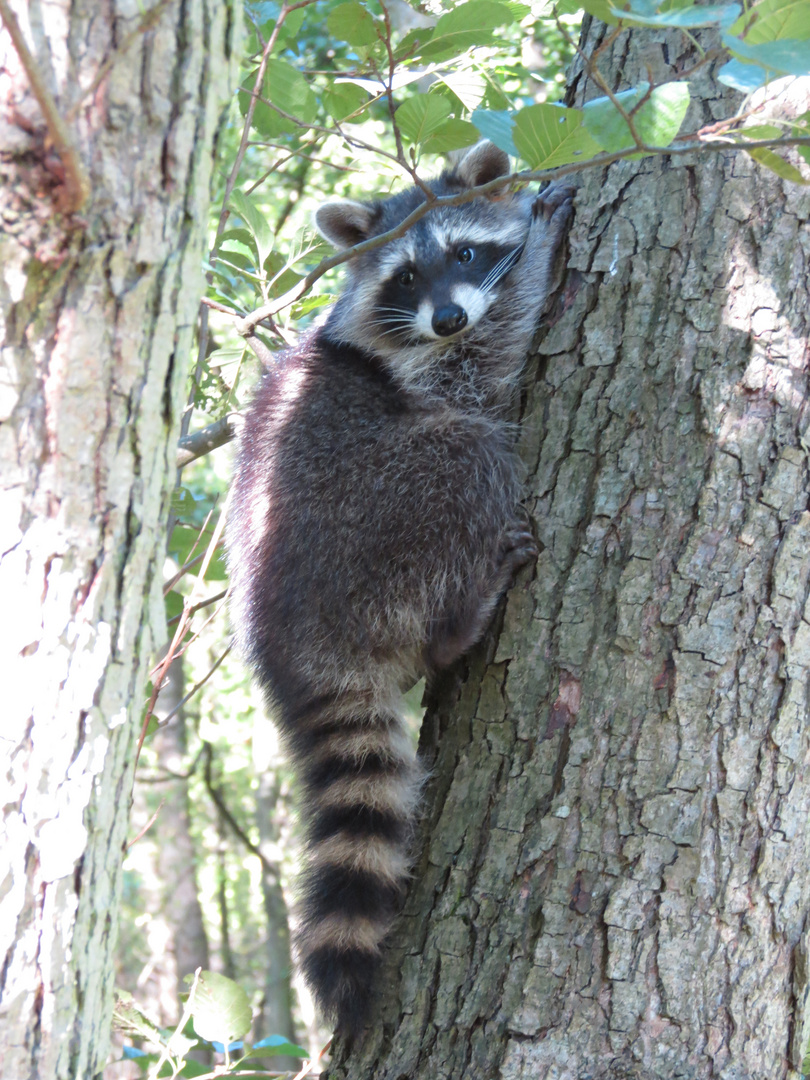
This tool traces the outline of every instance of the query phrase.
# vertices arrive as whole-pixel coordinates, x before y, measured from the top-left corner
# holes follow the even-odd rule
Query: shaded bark
[[[162,550],[179,415],[184,401],[190,338],[199,296],[213,146],[220,108],[230,82],[234,13],[228,3],[199,0],[158,3],[147,20],[136,4],[74,5],[15,2],[22,31],[90,179],[90,196],[80,218],[63,216],[64,161],[54,154],[16,53],[0,29],[0,214],[0,322],[3,337],[0,430],[0,590],[4,603],[3,671],[15,697],[4,714],[2,889],[0,893],[0,1052],[4,1076],[56,1079],[98,1075],[110,1037],[112,959],[134,756],[144,698],[144,674],[163,624],[161,589]]]
[[[796,1077],[807,1042],[807,820],[810,807],[810,736],[806,723],[810,669],[810,513],[807,508],[809,191],[784,183],[743,156],[721,155],[621,163],[583,177],[560,308],[540,337],[540,360],[530,374],[520,438],[528,495],[542,549],[535,571],[524,571],[510,594],[502,624],[473,655],[432,689],[421,744],[432,773],[414,883],[388,959],[372,1028],[347,1057],[343,1047],[328,1075],[343,1080],[604,1080],[608,1078],[762,1080]],[[696,57],[680,34],[621,34],[601,64],[615,89],[688,66]],[[732,113],[736,102],[703,70],[694,81],[690,128]],[[576,103],[598,94],[580,72],[573,85]],[[605,28],[593,23],[584,44],[591,53]]]
[[[174,1001],[177,1015],[163,1021],[176,1024],[180,1018],[180,993],[186,992],[185,977],[193,974],[198,967],[206,970],[210,967],[209,946],[198,893],[194,842],[191,835],[188,781],[183,774],[187,766],[185,710],[181,709],[152,736],[152,747],[162,767],[175,774],[158,788],[162,802],[158,825],[160,836],[157,849],[157,861],[163,894],[158,910],[170,928],[172,945],[170,952],[171,975],[174,981]],[[157,701],[156,716],[160,719],[174,711],[185,693],[182,656],[173,660]]]
[[[262,868],[262,890],[267,936],[264,946],[265,966],[265,977],[259,1014],[256,1018],[254,1028],[257,1039],[276,1034],[283,1035],[296,1042],[296,1035],[292,1012],[291,957],[289,915],[277,867],[280,833],[278,821],[280,792],[277,763],[273,762],[261,773],[256,794],[256,813],[261,845],[266,861]],[[272,1066],[277,1069],[298,1070],[295,1059],[273,1059]]]

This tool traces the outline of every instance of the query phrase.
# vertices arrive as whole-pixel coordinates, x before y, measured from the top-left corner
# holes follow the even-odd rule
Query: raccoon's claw
[[[510,585],[515,575],[522,567],[535,560],[539,553],[535,539],[527,524],[520,523],[504,534],[499,555],[499,571],[504,589]]]
[[[572,202],[575,192],[573,186],[562,184],[552,184],[537,195],[534,201],[532,210],[535,218],[541,217],[546,221],[550,221],[558,209],[568,203],[568,207],[565,216],[572,210]]]

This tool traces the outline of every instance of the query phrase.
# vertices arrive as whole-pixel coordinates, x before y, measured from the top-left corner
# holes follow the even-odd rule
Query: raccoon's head
[[[468,338],[498,300],[500,284],[521,256],[530,220],[530,200],[523,194],[508,194],[490,198],[480,197],[458,206],[437,208],[424,216],[402,237],[354,259],[349,266],[349,284],[329,320],[329,335],[383,356],[408,360],[427,359],[454,347],[461,336]],[[423,192],[415,186],[388,199],[367,203],[344,200],[328,202],[318,209],[315,219],[319,231],[338,248],[345,248],[392,229],[425,200]],[[455,194],[509,173],[509,156],[487,141],[473,147],[455,167],[429,183],[436,195]]]

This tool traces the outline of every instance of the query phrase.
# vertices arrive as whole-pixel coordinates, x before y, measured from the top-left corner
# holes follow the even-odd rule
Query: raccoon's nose
[[[449,336],[461,330],[466,326],[468,319],[466,311],[455,303],[450,303],[436,310],[432,318],[432,327],[435,333],[441,336]]]

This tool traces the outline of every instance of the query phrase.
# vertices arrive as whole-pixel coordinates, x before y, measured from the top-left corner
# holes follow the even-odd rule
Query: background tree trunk
[[[810,519],[807,484],[809,189],[785,184],[744,156],[725,153],[685,159],[646,159],[583,175],[562,304],[544,335],[526,401],[520,443],[542,554],[511,592],[501,632],[468,659],[466,682],[450,672],[433,691],[421,743],[431,771],[421,857],[380,988],[380,1006],[366,1040],[330,1069],[329,1077],[356,1080],[595,1080],[599,1078],[765,1080],[796,1076],[807,1043],[808,749]],[[599,62],[614,89],[685,68],[698,56],[678,33],[622,34]],[[734,101],[704,69],[693,78],[692,128],[733,113]],[[599,93],[580,71],[573,84],[576,104]],[[584,36],[591,55],[605,28],[594,22]]]
[[[4,687],[14,695],[3,717],[2,801],[5,811],[0,898],[0,1053],[3,1077],[88,1078],[97,1075],[106,1055],[110,1022],[112,958],[134,755],[144,697],[144,675],[162,625],[161,558],[178,419],[184,401],[190,339],[199,297],[213,146],[219,111],[230,86],[235,12],[219,0],[156,1],[148,13],[133,4],[78,5],[17,0],[13,6],[37,70],[55,102],[89,176],[90,196],[79,216],[65,216],[65,171],[6,30],[0,31],[0,200],[4,230],[0,243],[0,324],[2,331],[0,539]]]

